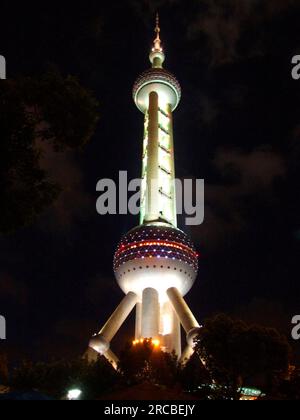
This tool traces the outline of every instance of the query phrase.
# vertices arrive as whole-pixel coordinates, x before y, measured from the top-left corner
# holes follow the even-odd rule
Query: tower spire
[[[162,66],[165,60],[165,56],[163,51],[162,44],[160,36],[161,29],[160,26],[160,22],[159,13],[157,13],[156,16],[156,24],[154,32],[155,30],[156,37],[153,42],[153,47],[150,54],[150,61],[152,64],[153,68],[162,68]]]
[[[156,25],[155,29],[156,37],[154,41],[154,51],[158,52],[162,52],[163,50],[161,45],[160,32],[161,32],[160,25],[159,13],[157,13],[156,18]]]

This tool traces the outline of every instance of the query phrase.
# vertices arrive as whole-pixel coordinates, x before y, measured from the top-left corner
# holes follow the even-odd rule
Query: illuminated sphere
[[[166,301],[167,297],[166,293],[169,288],[176,287],[184,297],[189,292],[193,285],[197,275],[198,269],[198,255],[193,245],[186,234],[180,230],[166,225],[160,226],[144,225],[136,228],[131,231],[122,238],[115,255],[114,262],[114,272],[119,285],[125,294],[132,292],[136,293],[141,300],[143,290],[147,288],[152,288],[158,290],[161,301]]]
[[[166,104],[170,104],[172,108],[172,112],[176,109],[180,102],[181,98],[181,87],[178,81],[174,75],[166,70],[161,68],[151,68],[143,73],[137,80],[134,85],[133,92],[133,97],[136,105],[141,112],[146,113],[149,106],[149,96],[151,92],[155,92],[163,99]]]
[[[166,57],[163,51],[160,51],[152,50],[149,56],[150,61],[153,66],[155,59],[157,59],[159,60],[161,65],[164,63]]]

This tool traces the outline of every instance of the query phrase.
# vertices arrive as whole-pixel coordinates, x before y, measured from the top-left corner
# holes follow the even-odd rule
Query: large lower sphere
[[[160,301],[166,301],[167,297],[166,293],[168,289],[174,287],[178,289],[184,297],[191,289],[197,276],[198,268],[198,256],[193,245],[185,233],[172,227],[164,226],[157,226],[145,225],[134,229],[122,238],[115,255],[114,262],[114,267],[115,275],[119,285],[126,295],[131,291],[137,294],[141,301],[143,291],[147,288],[152,288],[159,291]]]

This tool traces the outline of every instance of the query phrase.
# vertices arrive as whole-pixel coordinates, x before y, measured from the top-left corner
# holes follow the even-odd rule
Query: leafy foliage
[[[22,391],[35,390],[48,394],[57,398],[61,398],[66,395],[69,388],[77,388],[82,389],[84,399],[91,399],[99,398],[104,393],[111,391],[119,379],[119,375],[106,360],[105,358],[100,358],[95,362],[90,363],[83,359],[79,359],[71,362],[63,361],[48,363],[40,363],[34,364],[30,362],[23,362],[21,366],[13,372],[10,385],[15,389]]]
[[[36,364],[25,362],[12,374],[10,384],[14,389],[27,391],[36,390],[60,398],[71,388],[81,388],[84,392],[83,399],[96,399],[114,390],[121,391],[129,386],[148,383],[175,390],[181,389],[192,394],[195,398],[203,400],[239,400],[242,387],[255,386],[267,392],[268,398],[289,399],[287,398],[299,399],[299,373],[296,369],[290,380],[287,380],[290,369],[290,348],[286,339],[275,330],[246,324],[232,319],[222,314],[206,321],[196,341],[196,352],[186,364],[180,364],[176,354],[165,353],[149,339],[133,343],[128,343],[121,353],[118,371],[114,370],[104,357],[92,363],[80,359],[72,362],[57,362]],[[264,388],[260,382],[262,377],[267,378],[271,385],[269,389]]]
[[[273,397],[274,399],[281,400],[293,400],[299,401],[300,399],[300,373],[299,369],[293,372],[290,377],[289,380],[285,380],[280,383],[276,393]]]
[[[38,146],[38,141],[48,141],[56,151],[79,148],[85,145],[91,138],[94,132],[98,118],[98,104],[90,92],[83,88],[75,78],[71,77],[63,78],[60,74],[52,73],[36,79],[30,78],[22,78],[15,80],[1,80],[0,99],[0,129],[1,133],[0,150],[0,233],[8,233],[33,222],[37,216],[52,204],[57,198],[60,192],[60,186],[53,182],[40,164],[41,152]]]
[[[204,366],[199,357],[197,353],[193,353],[195,354],[188,360],[186,364],[180,366],[180,382],[185,390],[191,391],[195,391],[199,389],[199,386],[204,385],[204,388],[211,383],[211,379],[209,374],[207,370]]]
[[[177,356],[174,354],[165,353],[160,349],[154,347],[150,340],[145,340],[143,343],[135,346],[129,343],[121,354],[119,368],[120,371],[128,383],[138,383],[147,381],[156,384],[170,386],[174,386],[178,379],[178,373]]]
[[[205,322],[205,326],[201,331],[197,340],[196,347],[196,351],[205,364],[213,380],[218,384],[228,386],[235,390],[244,384],[246,380],[261,375],[270,379],[274,379],[279,378],[287,374],[289,368],[290,352],[290,348],[286,338],[280,335],[276,330],[257,326],[251,326],[239,321],[234,320],[226,316],[221,314]]]

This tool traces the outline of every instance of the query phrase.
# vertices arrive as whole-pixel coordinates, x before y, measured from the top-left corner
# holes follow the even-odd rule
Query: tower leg
[[[194,353],[193,347],[192,349],[188,344],[183,352],[181,357],[179,361],[184,365],[188,362],[187,361],[191,358]]]
[[[173,308],[172,304],[169,301],[162,304],[161,307],[160,317],[161,319],[160,332],[163,338],[162,343],[162,347],[168,352],[174,352],[174,350],[176,354],[180,359],[181,353],[181,328],[179,320]]]
[[[93,363],[97,362],[99,357],[100,357],[99,353],[90,347],[89,347],[85,354],[84,355],[84,360],[85,358],[88,362],[89,363]],[[118,368],[119,360],[115,354],[110,350],[108,350],[103,356],[109,361],[116,371]]]
[[[181,344],[181,327],[180,322],[176,313],[172,307],[173,319],[173,343],[172,347],[179,359],[181,358],[182,351]]]
[[[128,317],[131,312],[135,306],[138,298],[136,294],[131,291],[124,299],[107,322],[98,335],[94,336],[90,342],[89,346],[101,355],[105,355],[109,351],[110,343],[121,327]]]
[[[119,361],[118,357],[113,353],[111,349],[109,349],[104,355],[109,362],[114,368],[116,370],[118,369]]]
[[[135,339],[137,340],[141,339],[142,335],[142,304],[140,301],[136,306],[136,322],[135,335]]]
[[[142,338],[151,338],[155,339],[159,337],[160,317],[159,293],[155,289],[149,288],[144,290],[143,294],[142,313]]]
[[[200,326],[190,309],[178,290],[175,288],[170,288],[167,292],[169,298],[180,321],[184,329],[187,334],[187,341],[189,346],[193,348],[194,346],[194,340],[199,332]]]

